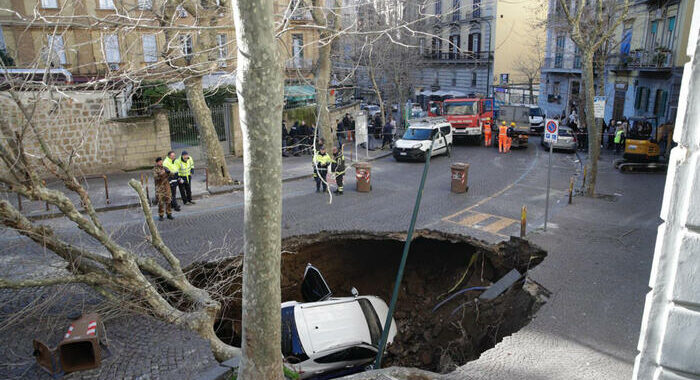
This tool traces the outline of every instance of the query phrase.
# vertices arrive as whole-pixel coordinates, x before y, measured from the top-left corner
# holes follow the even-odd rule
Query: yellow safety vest
[[[622,130],[618,130],[615,134],[614,143],[618,144],[620,143],[622,139],[622,134],[625,132]]]
[[[173,161],[168,157],[166,157],[163,162],[163,166],[169,170],[171,174],[176,174],[179,172],[179,168],[177,164],[176,164],[178,160]]]
[[[175,164],[178,168],[178,172],[179,176],[185,177],[189,178],[191,174],[191,170],[194,169],[194,161],[192,157],[190,156],[187,160],[187,161],[182,160],[182,157],[176,160]]]
[[[314,155],[313,163],[321,168],[323,168],[329,166],[333,161],[333,160],[328,153],[324,154],[316,153],[315,157]]]

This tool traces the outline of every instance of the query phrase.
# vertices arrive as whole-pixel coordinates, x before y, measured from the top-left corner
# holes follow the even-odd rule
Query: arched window
[[[449,59],[458,59],[460,55],[461,44],[460,29],[455,27],[451,30],[449,40]]]

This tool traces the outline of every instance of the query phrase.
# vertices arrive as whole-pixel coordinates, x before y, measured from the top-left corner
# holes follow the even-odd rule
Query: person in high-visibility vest
[[[340,150],[336,147],[332,147],[333,158],[332,156],[333,161],[331,167],[331,169],[335,178],[337,186],[335,193],[339,195],[343,195],[343,181],[346,169],[345,159],[342,148]]]
[[[325,146],[320,146],[313,158],[314,177],[316,184],[316,192],[321,192],[321,185],[324,193],[327,189],[326,177],[329,167],[333,161],[331,157],[326,151]]]
[[[620,126],[615,133],[614,140],[615,148],[615,152],[616,154],[620,152],[620,150],[624,150],[622,146],[623,145],[623,141],[624,129]]]
[[[499,126],[499,133],[498,137],[499,147],[499,152],[504,153],[506,152],[506,146],[508,137],[507,134],[507,126],[506,121],[503,121],[501,126]]]
[[[178,184],[182,200],[184,205],[190,204],[192,205],[196,203],[192,201],[191,180],[192,176],[194,173],[194,160],[190,157],[186,151],[183,151],[180,158],[176,160],[175,164],[178,168]]]
[[[179,169],[175,162],[177,161],[175,151],[169,151],[166,158],[163,162],[163,166],[168,169],[169,173],[169,184],[171,192],[171,208],[176,211],[180,211],[180,207],[177,203],[176,197],[178,185],[178,175]],[[182,191],[181,194],[182,197]]]
[[[491,122],[490,118],[486,118],[483,124],[484,141],[484,145],[486,146],[490,146],[492,142]]]
[[[512,136],[515,135],[516,123],[511,121],[510,126],[507,130],[506,150],[506,152],[509,152],[511,148],[512,144]]]

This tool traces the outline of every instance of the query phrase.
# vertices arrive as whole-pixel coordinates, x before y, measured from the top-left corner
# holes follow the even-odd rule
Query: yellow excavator
[[[615,161],[614,166],[622,172],[643,171],[665,171],[667,168],[667,163],[660,160],[660,142],[665,135],[667,141],[672,137],[672,126],[668,124],[659,127],[657,117],[633,117],[628,120],[629,126],[625,138],[623,158]]]

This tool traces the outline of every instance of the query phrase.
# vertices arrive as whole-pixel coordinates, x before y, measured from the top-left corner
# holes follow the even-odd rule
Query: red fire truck
[[[494,120],[493,103],[493,98],[456,98],[445,100],[443,104],[443,115],[452,126],[454,138],[472,142],[476,144],[481,144],[483,137],[483,124],[486,119]]]

